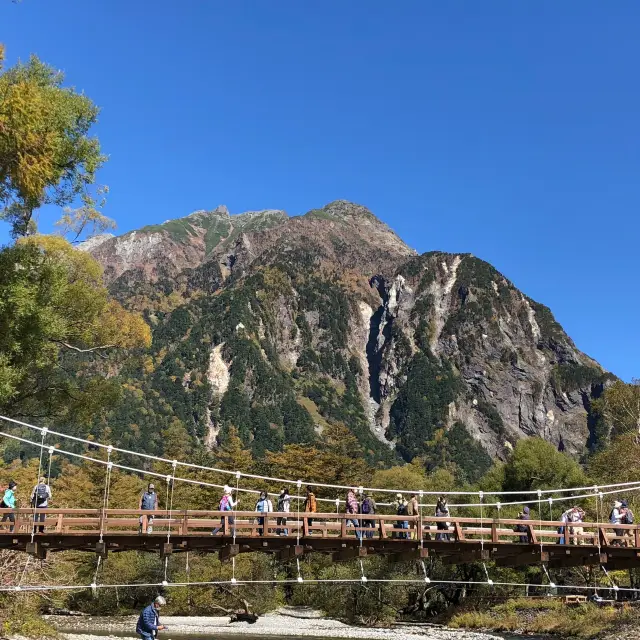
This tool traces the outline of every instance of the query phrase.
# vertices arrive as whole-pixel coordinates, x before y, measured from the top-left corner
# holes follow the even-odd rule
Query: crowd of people
[[[378,522],[374,517],[378,512],[378,506],[370,493],[361,489],[349,488],[344,499],[347,527],[352,527],[358,540],[373,538]],[[292,499],[288,489],[284,486],[277,498],[276,509],[267,491],[261,491],[253,509],[256,513],[258,536],[266,532],[288,537],[287,514],[291,512]],[[393,524],[392,539],[419,539],[418,523],[413,516],[424,515],[415,494],[407,500],[399,492],[390,508],[397,518],[386,518]],[[572,506],[561,515],[562,526],[557,529],[558,543],[577,545],[588,543],[595,544],[595,534],[585,534],[583,525],[585,513],[580,506]],[[44,533],[46,512],[52,497],[52,491],[45,477],[41,477],[30,493],[29,505],[34,509],[34,532]],[[433,514],[437,519],[436,541],[449,541],[451,523],[447,520],[451,515],[446,496],[441,496],[437,501]],[[634,525],[634,516],[627,499],[614,502],[609,515],[609,522],[614,525]],[[307,534],[311,536],[314,523],[313,514],[318,512],[318,503],[313,487],[309,484],[301,510],[306,514]],[[141,494],[138,506],[139,510],[155,512],[159,510],[159,498],[153,483],[149,483],[146,490]],[[525,522],[531,519],[530,508],[526,505],[518,515],[518,520],[524,522],[515,525],[513,531],[519,534],[520,543],[531,543],[531,528]],[[234,512],[239,510],[239,500],[233,496],[232,487],[225,486],[218,507],[219,512]],[[4,491],[0,509],[15,510],[17,505],[16,498],[17,483],[12,480]],[[616,546],[629,546],[632,530],[624,528],[613,528],[614,537],[609,544]],[[154,514],[139,516],[139,534],[152,534]],[[15,526],[15,513],[7,510],[2,517],[2,529],[9,522],[9,531],[13,533]],[[278,512],[275,529],[268,528],[267,513]],[[234,535],[235,516],[231,513],[223,518]],[[222,529],[222,524],[212,530],[212,535],[218,534]]]

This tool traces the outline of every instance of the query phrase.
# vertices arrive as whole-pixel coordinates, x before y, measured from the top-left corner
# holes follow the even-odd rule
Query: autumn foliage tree
[[[128,312],[109,297],[103,284],[101,267],[88,253],[76,250],[63,238],[55,236],[31,236],[0,252],[0,385],[0,410],[13,415],[61,417],[70,416],[78,420],[96,412],[101,404],[112,399],[117,390],[108,379],[82,371],[90,367],[92,360],[115,350],[149,346],[151,338],[149,327],[138,314]]]
[[[90,135],[90,129],[96,123],[99,110],[90,98],[70,87],[63,86],[64,75],[33,56],[25,63],[20,63],[0,73],[0,216],[10,223],[13,236],[18,237],[34,233],[36,229],[34,214],[39,207],[50,204],[62,207],[80,202],[81,206],[67,211],[63,220],[64,228],[78,234],[91,225],[99,230],[112,225],[98,210],[100,204],[91,190],[97,172],[106,159],[97,138]]]

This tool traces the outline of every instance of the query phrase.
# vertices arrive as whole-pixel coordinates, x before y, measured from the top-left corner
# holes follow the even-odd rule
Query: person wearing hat
[[[612,511],[610,512],[609,519],[611,524],[618,525],[622,524],[622,519],[623,513],[622,506],[622,502],[615,500]],[[612,546],[622,546],[623,543],[621,538],[625,537],[624,536],[624,529],[614,529],[616,539],[611,542]]]
[[[395,506],[397,515],[402,516],[408,516],[408,504],[401,493],[397,493],[394,505]],[[408,531],[409,525],[408,520],[397,520],[394,529],[407,530],[406,534],[404,531],[398,533],[393,536],[402,539],[407,539],[409,535]]]
[[[232,511],[236,509],[239,501],[235,501],[232,495],[232,488],[226,484],[223,489],[223,495],[219,503],[219,511],[221,512]],[[221,521],[226,517],[228,524],[233,525],[235,524],[235,517],[231,515],[227,516],[221,514]],[[213,529],[211,535],[217,535],[222,528],[222,521],[220,526]],[[232,525],[231,531],[231,535],[235,535],[235,529]]]
[[[0,508],[7,509],[15,509],[16,505],[15,489],[17,488],[17,484],[14,480],[10,481],[7,489],[5,490],[2,501],[0,504]],[[6,522],[7,520],[11,522],[9,531],[13,533],[15,525],[15,513],[5,513],[2,518],[2,523]]]
[[[155,598],[154,602],[143,609],[137,622],[136,629],[136,633],[144,640],[153,640],[159,630],[167,630],[166,626],[160,624],[159,615],[160,608],[166,605],[165,597],[159,596]]]
[[[520,536],[519,539],[520,543],[529,543],[529,535],[528,537],[529,530],[528,526],[523,524],[519,524],[514,527],[515,532],[526,534]],[[522,510],[522,512],[518,514],[518,520],[523,520],[527,521],[530,520],[530,508],[526,505]]]
[[[155,511],[158,510],[158,495],[155,491],[155,487],[153,483],[149,483],[147,490],[142,495],[140,499],[139,510]],[[153,515],[141,515],[139,521],[139,534],[146,532],[147,534],[151,534],[153,530]]]

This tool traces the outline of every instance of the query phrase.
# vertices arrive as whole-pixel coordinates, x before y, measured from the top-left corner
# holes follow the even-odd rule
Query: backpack
[[[156,494],[154,493],[144,492],[142,499],[142,510],[154,510],[156,503]]]
[[[622,522],[625,524],[630,524],[628,525],[634,524],[634,519],[633,512],[628,508],[627,507],[626,512]]]
[[[219,511],[227,511],[231,510],[231,504],[230,506],[229,496],[225,494],[221,499],[219,505]]]
[[[47,485],[43,484],[38,484],[36,488],[35,494],[35,498],[36,506],[43,505],[48,499],[48,489]]]
[[[315,495],[316,494],[310,493],[307,498],[308,510],[310,512],[316,512],[317,510],[317,503]]]
[[[609,515],[609,522],[615,524],[614,514],[614,510],[612,509]]]
[[[285,503],[286,499],[285,496],[280,496],[278,500],[277,507],[277,511],[280,512],[284,512],[285,510]]]
[[[367,498],[362,502],[361,509],[362,514],[369,514],[373,512],[371,502],[369,498]]]
[[[397,515],[408,515],[406,503],[400,503],[398,506],[397,511]]]
[[[256,504],[256,511],[260,512],[264,512],[268,510],[267,509],[266,499],[260,499]]]

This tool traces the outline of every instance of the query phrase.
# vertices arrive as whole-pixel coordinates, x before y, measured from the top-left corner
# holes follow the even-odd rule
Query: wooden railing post
[[[492,543],[496,543],[499,542],[498,527],[498,521],[494,520],[491,525],[491,539]]]
[[[182,516],[181,530],[181,534],[184,535],[188,535],[188,512],[185,510]]]
[[[385,524],[385,520],[381,518],[378,522],[379,526],[379,535],[380,539],[386,539],[387,537],[386,527]]]
[[[225,515],[221,514],[221,520],[222,530],[223,536],[227,536],[229,534],[228,529],[228,519]]]
[[[341,526],[341,537],[346,539],[347,535],[347,521],[346,517],[343,513],[342,515]]]
[[[304,537],[308,537],[310,535],[308,518],[305,514],[303,517],[303,535]]]

